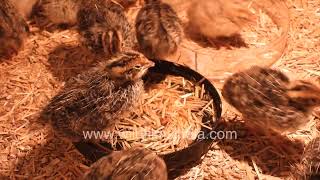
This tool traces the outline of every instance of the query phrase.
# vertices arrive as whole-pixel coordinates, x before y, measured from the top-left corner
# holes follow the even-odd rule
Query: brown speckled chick
[[[3,59],[10,58],[14,55],[18,53],[19,50],[23,47],[24,41],[28,34],[29,29],[28,25],[25,21],[22,16],[14,7],[9,0],[3,0],[0,4],[0,59]]]
[[[74,26],[77,22],[77,14],[80,8],[82,1],[83,0],[38,0],[36,4],[34,5],[32,13],[32,17],[35,21],[38,26],[42,29],[53,30],[57,28],[58,27],[62,27],[66,28],[67,27]]]
[[[225,100],[240,112],[241,112],[245,119],[251,120],[247,123],[253,123],[265,128],[269,128],[279,132],[291,132],[296,130],[301,126],[308,122],[308,117],[313,108],[320,105],[320,88],[309,82],[299,80],[295,81],[290,81],[286,75],[277,70],[255,66],[254,66],[249,69],[234,74],[227,79],[223,87],[222,94]]]
[[[82,6],[79,12],[78,17],[78,26],[80,34],[82,35],[84,44],[96,53],[108,56],[111,56],[116,53],[130,49],[135,49],[136,43],[134,34],[134,30],[130,24],[125,16],[123,7],[117,3],[110,1],[88,0]]]
[[[86,72],[82,73],[66,82],[64,89],[53,98],[42,113],[42,119],[47,120],[51,120],[54,129],[58,132],[60,132],[72,141],[76,142],[81,140],[85,140],[83,136],[83,131],[99,131],[111,128],[118,119],[122,117],[138,104],[140,97],[144,91],[143,82],[141,78],[154,63],[145,58],[142,54],[133,52],[126,52],[113,57],[108,61],[102,63],[98,66]],[[86,140],[91,141],[96,142],[97,140]]]
[[[320,179],[320,137],[318,137],[314,139],[306,146],[301,163],[301,167],[296,168],[299,170],[294,169],[293,173],[295,178],[293,179],[304,180],[316,180]]]
[[[148,58],[154,58],[163,59],[172,55],[176,53],[179,45],[182,39],[182,29],[181,22],[176,13],[170,5],[163,3],[159,0],[145,0],[145,4],[139,12],[137,16],[135,25],[136,29],[136,34],[140,49]]]
[[[247,5],[244,0],[227,0],[229,1],[221,0],[193,0],[187,12],[190,27],[193,32],[199,33],[209,38],[226,37],[234,35],[239,33],[242,28],[247,25],[254,22],[256,18],[253,13],[248,10]]]
[[[102,158],[92,165],[91,166],[89,171],[85,175],[84,180],[102,180],[106,179],[119,180],[167,180],[167,170],[165,162],[153,152],[149,150],[141,148],[130,148],[132,149],[117,152],[113,152],[113,153],[107,156]]]

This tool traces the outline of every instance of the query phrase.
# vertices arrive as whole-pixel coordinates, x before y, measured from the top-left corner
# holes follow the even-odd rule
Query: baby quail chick
[[[215,39],[219,37],[227,37],[239,34],[241,28],[255,21],[255,17],[253,13],[250,12],[246,6],[246,3],[242,0],[230,0],[226,1],[222,0],[193,0],[193,1],[188,10],[187,13],[189,21],[190,29],[194,32],[204,35],[205,37]]]
[[[320,137],[316,137],[318,138],[313,139],[306,147],[304,152],[301,164],[302,166],[301,170],[296,172],[297,173],[296,178],[297,179],[302,180],[320,179]]]
[[[75,25],[77,22],[77,14],[81,5],[82,0],[38,0],[33,9],[32,16],[36,23],[40,28],[45,29],[52,30],[58,27],[67,27]]]
[[[102,158],[93,164],[91,166],[89,171],[85,175],[84,180],[101,180],[105,179],[120,180],[167,180],[167,169],[164,160],[159,157],[153,152],[149,150],[142,148],[130,148],[132,149],[117,152],[113,152],[113,153],[107,156]]]
[[[0,4],[0,59],[3,58],[9,58],[18,53],[19,49],[21,49],[23,46],[24,41],[27,35],[29,30],[28,25],[25,21],[22,16],[14,7],[9,0],[3,0]]]
[[[290,81],[288,77],[280,71],[268,68],[254,66],[249,69],[234,74],[226,80],[222,90],[222,94],[225,100],[240,112],[241,112],[245,119],[251,120],[251,122],[260,126],[272,129],[278,132],[291,132],[297,130],[302,125],[308,122],[308,117],[313,108],[320,105],[320,88],[313,84],[312,83],[300,80],[294,81]]]
[[[181,22],[176,13],[170,5],[163,3],[159,0],[145,0],[145,4],[139,12],[137,16],[135,25],[136,29],[136,34],[140,49],[148,58],[154,58],[163,59],[171,55],[175,54],[182,39],[182,29]]]
[[[122,49],[135,49],[136,42],[132,26],[129,23],[124,13],[124,9],[118,4],[111,1],[87,0],[82,6],[79,12],[78,17],[78,25],[79,31],[83,38],[84,43],[92,50],[96,53],[105,55],[110,56],[118,52],[125,51]]]
[[[73,142],[77,142],[81,140],[86,140],[83,134],[86,131],[98,131],[105,130],[112,127],[116,121],[122,117],[138,104],[140,97],[144,91],[143,82],[141,78],[154,63],[145,58],[142,54],[134,52],[124,52],[92,69],[87,72],[82,73],[66,82],[64,89],[53,98],[42,113],[42,119],[47,120],[51,120],[54,129],[63,134]]]

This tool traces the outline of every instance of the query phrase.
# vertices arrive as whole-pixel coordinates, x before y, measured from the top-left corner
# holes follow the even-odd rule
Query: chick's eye
[[[137,65],[132,68],[138,70],[141,69],[141,66],[139,65]]]

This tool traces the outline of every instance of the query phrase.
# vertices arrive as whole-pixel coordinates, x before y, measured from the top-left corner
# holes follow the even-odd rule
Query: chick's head
[[[310,82],[299,80],[300,81],[295,81],[291,83],[287,92],[287,94],[295,107],[296,105],[298,109],[307,110],[309,110],[317,106],[320,106],[320,87]]]
[[[134,52],[126,52],[121,54],[110,60],[110,63],[107,65],[106,70],[108,71],[110,79],[121,81],[134,81],[138,80],[147,72],[148,68],[154,66],[154,63],[146,58],[142,54]]]

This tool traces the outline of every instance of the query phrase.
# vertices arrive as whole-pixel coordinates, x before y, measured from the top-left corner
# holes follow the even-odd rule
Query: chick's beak
[[[145,74],[148,70],[150,68],[156,65],[155,64],[155,63],[151,61],[148,61],[143,67],[141,71],[142,74]]]
[[[151,61],[150,60],[146,66],[146,68],[149,68],[155,66],[155,63]]]

